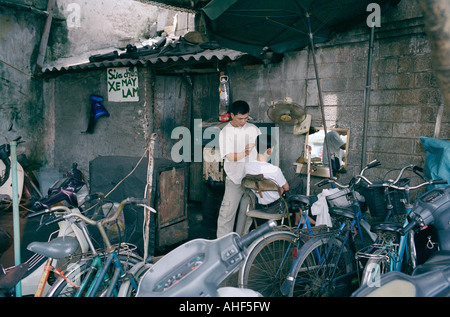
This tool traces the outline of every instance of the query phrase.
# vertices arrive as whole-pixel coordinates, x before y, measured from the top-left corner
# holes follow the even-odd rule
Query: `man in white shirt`
[[[220,210],[217,225],[217,237],[219,238],[233,231],[237,209],[240,203],[238,219],[236,227],[238,232],[242,228],[245,217],[245,213],[249,203],[248,198],[243,193],[241,186],[241,180],[245,175],[244,171],[245,163],[256,159],[255,139],[261,133],[258,127],[253,124],[247,122],[249,114],[249,105],[244,101],[235,101],[231,107],[231,116],[232,120],[222,129],[219,135],[219,147],[222,159],[224,157],[224,169],[226,174],[225,191]]]
[[[289,190],[289,185],[279,167],[268,162],[269,159],[274,149],[275,145],[270,135],[262,134],[256,138],[257,160],[252,162],[247,162],[245,165],[245,174],[256,175],[263,174],[264,178],[274,180],[281,188],[281,193]],[[262,197],[256,195],[258,200],[256,208],[270,213],[276,213],[280,212],[280,208],[284,208],[278,192],[276,191],[262,191]]]

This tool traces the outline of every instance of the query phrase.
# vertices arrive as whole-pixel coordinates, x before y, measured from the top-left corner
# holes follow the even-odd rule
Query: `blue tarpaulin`
[[[447,180],[450,184],[450,141],[437,139],[428,137],[420,137],[424,148],[427,151],[425,159],[425,173],[428,178],[432,179],[436,179],[441,178]],[[443,186],[449,186],[447,185],[434,185],[434,187]]]

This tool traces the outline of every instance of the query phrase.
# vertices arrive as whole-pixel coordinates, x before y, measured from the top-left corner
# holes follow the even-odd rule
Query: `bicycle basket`
[[[350,189],[346,188],[341,190],[340,190],[335,193],[330,195],[326,197],[328,204],[331,207],[344,207],[349,206],[353,204],[353,199],[350,194]],[[365,198],[357,193],[356,191],[356,199],[360,202],[364,202]]]
[[[382,218],[386,217],[388,209],[387,208],[387,203],[384,191],[384,187],[365,187],[361,190],[366,200],[369,210],[372,217],[377,217]],[[401,215],[407,213],[404,205],[401,201],[402,195],[402,191],[395,189],[390,189],[389,192],[391,195],[391,202],[393,206],[393,211],[394,215]],[[409,184],[409,179],[404,178],[399,180],[398,185],[403,186]]]

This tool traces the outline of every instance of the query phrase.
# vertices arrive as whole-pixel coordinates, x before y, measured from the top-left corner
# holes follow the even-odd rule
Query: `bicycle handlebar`
[[[66,213],[61,217],[45,222],[46,225],[50,225],[68,218],[78,218],[88,224],[97,226],[100,225],[105,225],[108,223],[116,221],[123,209],[126,204],[136,203],[137,204],[146,204],[147,200],[140,198],[127,198],[121,202],[117,210],[110,216],[96,221],[78,212],[72,211],[69,207],[63,206],[57,206],[33,213],[27,216],[30,218],[46,214],[48,214],[60,211]],[[86,196],[85,202],[98,199],[103,200],[104,196],[100,193],[94,194]]]
[[[382,164],[377,160],[373,160],[364,167],[360,173],[360,174],[352,178],[348,185],[344,185],[337,182],[336,178],[329,178],[322,181],[316,184],[319,187],[323,186],[331,182],[337,185],[338,187],[343,188],[347,188],[351,187],[355,185],[359,182],[358,178],[360,177],[364,177],[363,175],[366,170],[380,165]]]
[[[418,173],[423,173],[423,168],[416,166],[413,164],[408,165],[402,168],[397,177],[394,181],[389,181],[377,183],[373,183],[363,175],[364,171],[373,167],[381,165],[380,161],[374,160],[367,165],[361,172],[360,174],[356,176],[350,181],[349,185],[343,185],[337,182],[335,178],[330,178],[322,181],[315,185],[320,187],[330,182],[332,182],[341,188],[347,188],[357,184],[362,180],[366,183],[369,188],[386,187],[392,188],[400,190],[413,190],[417,189],[426,185],[430,185],[447,184],[448,182],[443,179],[434,179],[427,181],[415,186],[411,186],[407,185],[403,186],[396,185],[402,177],[404,172],[408,169],[412,169],[413,172],[425,180],[425,177]]]
[[[396,181],[389,182],[373,183],[363,176],[356,176],[359,178],[363,180],[367,183],[369,188],[386,187],[387,187],[400,190],[413,190],[417,189],[426,185],[430,185],[447,184],[447,180],[441,179],[434,179],[427,181],[415,186],[411,186],[407,185],[403,186],[395,185]]]
[[[34,212],[28,215],[27,214],[27,218],[32,218],[46,214],[57,211],[60,209],[63,209],[60,211],[65,212],[67,211],[70,212],[70,210],[68,207],[64,206],[55,206],[57,207],[53,207],[46,209],[44,209],[40,211]]]
[[[75,217],[76,217],[88,224],[97,226],[99,225],[103,225],[101,226],[108,224],[108,223],[116,221],[126,204],[136,203],[137,204],[142,204],[146,205],[147,199],[137,198],[127,198],[121,202],[117,210],[110,216],[109,217],[98,220],[93,220],[87,217],[80,213],[69,213],[63,216],[64,218]]]

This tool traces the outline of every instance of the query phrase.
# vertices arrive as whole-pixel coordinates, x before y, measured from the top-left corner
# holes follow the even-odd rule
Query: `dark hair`
[[[234,115],[241,114],[245,114],[249,113],[249,106],[247,102],[240,100],[233,102],[231,106],[230,112],[234,114]]]
[[[261,134],[259,135],[258,135],[255,142],[256,142],[256,148],[258,153],[260,154],[264,154],[266,151],[267,150],[275,147],[276,145],[275,139],[272,143],[272,139],[271,135],[265,134]]]

